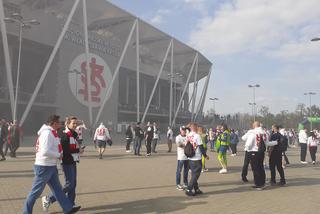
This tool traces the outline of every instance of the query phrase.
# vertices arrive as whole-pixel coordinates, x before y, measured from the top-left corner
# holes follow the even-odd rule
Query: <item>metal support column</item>
[[[86,0],[83,0],[83,10],[84,28],[85,45],[86,63],[86,71],[87,81],[86,79],[87,85],[88,101],[89,119],[90,126],[92,126],[93,119],[92,112],[92,105],[91,100],[92,102],[91,87],[91,72],[89,64],[90,59],[89,58],[89,47],[88,32],[87,15],[87,11]]]
[[[34,102],[42,84],[50,68],[52,63],[61,44],[63,40],[63,38],[71,22],[73,16],[80,1],[81,0],[75,0],[75,2],[70,12],[66,22],[58,39],[52,51],[48,61],[40,78],[32,95],[23,114],[21,119],[19,123],[19,126],[22,126]]]
[[[172,120],[173,104],[173,87],[172,89],[173,85],[173,55],[174,47],[173,38],[171,41],[171,56],[170,73],[170,93],[169,100],[170,98],[169,103],[169,124],[171,124]]]
[[[14,99],[15,101],[14,93],[12,75],[12,70],[8,42],[6,27],[6,25],[4,19],[5,18],[3,4],[3,0],[0,0],[0,20],[2,39],[4,55],[6,70],[7,81],[8,85],[10,102],[12,118],[14,117]]]
[[[141,121],[140,120],[140,44],[139,27],[139,21],[140,20],[136,19],[137,24],[136,25],[136,60],[137,80],[136,79],[137,83],[137,122]]]
[[[195,109],[195,105],[197,93],[198,83],[197,79],[198,71],[198,56],[197,59],[195,66],[195,70],[194,83],[193,95],[192,110],[191,121],[193,121],[194,120],[195,112],[194,113]]]
[[[195,121],[196,121],[199,114],[202,110],[204,105],[205,99],[207,92],[209,82],[211,73],[211,70],[210,70],[205,83],[202,93],[197,109],[196,114],[194,120]]]
[[[198,57],[198,53],[196,53],[196,54],[191,67],[189,73],[186,84],[185,85],[182,95],[180,100],[176,111],[171,125],[172,127],[175,123],[175,121],[179,111],[182,101],[183,98],[187,88],[189,84],[190,79],[192,72],[194,69],[195,64]]]
[[[98,122],[99,120],[105,105],[108,98],[111,93],[114,83],[114,82],[118,75],[120,68],[121,65],[128,47],[130,43],[132,36],[137,24],[137,20],[135,20],[134,24],[133,24],[126,42],[115,70],[112,78],[111,83],[108,88],[105,96],[103,100],[102,104],[99,109],[96,119],[93,125],[94,127]]]
[[[172,44],[172,40],[171,40],[166,51],[166,53],[162,62],[162,64],[159,72],[154,86],[149,99],[148,102],[148,103],[142,118],[142,122],[144,122],[146,115],[148,111],[150,105],[153,98],[154,93],[157,87],[159,80],[164,68],[165,63],[168,57],[169,52]]]

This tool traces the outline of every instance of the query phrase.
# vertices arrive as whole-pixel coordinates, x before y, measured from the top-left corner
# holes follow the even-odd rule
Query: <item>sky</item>
[[[205,113],[213,105],[209,98],[214,97],[220,98],[215,105],[216,112],[220,114],[251,113],[251,108],[248,103],[253,102],[253,91],[248,85],[258,84],[262,87],[256,88],[256,96],[257,110],[263,106],[267,106],[273,114],[283,110],[294,111],[298,103],[309,105],[309,96],[304,96],[305,91],[318,93],[312,97],[312,104],[320,105],[320,42],[309,42],[313,37],[320,37],[320,0],[187,0],[112,0],[111,2],[153,25],[170,35],[198,50],[206,56],[213,64],[213,72],[210,79],[208,91],[204,109]]]

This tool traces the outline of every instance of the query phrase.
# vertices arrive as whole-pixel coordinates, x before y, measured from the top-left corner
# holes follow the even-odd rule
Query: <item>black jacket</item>
[[[61,142],[63,153],[62,164],[71,164],[75,163],[75,162],[72,156],[73,153],[78,153],[80,152],[79,148],[75,148],[75,146],[71,144],[70,143],[70,137],[67,135],[68,134],[63,132],[60,137],[61,137]],[[76,132],[72,130],[70,130],[74,139],[77,139],[77,135],[78,136]]]

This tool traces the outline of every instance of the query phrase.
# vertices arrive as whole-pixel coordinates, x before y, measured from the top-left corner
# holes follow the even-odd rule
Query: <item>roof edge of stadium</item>
[[[143,22],[149,26],[166,35],[167,35],[173,39],[179,42],[196,52],[200,55],[211,64],[212,66],[213,62],[207,58],[204,54],[184,42],[183,42],[170,34],[165,32],[162,30],[151,24],[147,21],[133,14],[127,10],[120,7],[113,2],[106,0],[109,3],[120,10],[121,10],[126,13],[135,18]]]

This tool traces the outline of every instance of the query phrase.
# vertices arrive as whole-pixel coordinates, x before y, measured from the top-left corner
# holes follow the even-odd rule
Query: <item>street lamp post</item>
[[[41,23],[35,19],[28,20],[24,20],[22,16],[18,13],[14,13],[10,16],[12,17],[6,17],[4,20],[5,22],[10,23],[18,23],[19,25],[19,41],[18,56],[17,69],[16,86],[14,107],[14,111],[13,120],[16,120],[17,118],[17,108],[18,92],[19,88],[20,70],[21,55],[22,41],[22,30],[25,29],[30,29],[31,27],[31,25],[38,25]]]
[[[308,92],[303,94],[306,96],[309,95],[309,112],[310,118],[311,116],[312,117],[311,101],[311,97],[312,95],[316,95],[316,93],[315,92]],[[310,119],[310,131],[312,131],[312,118],[311,118]]]
[[[253,113],[253,118],[255,122],[256,109],[255,105],[256,107],[255,94],[255,88],[257,88],[261,86],[258,84],[254,84],[256,85],[248,85],[248,87],[253,89],[253,103],[250,104],[249,102],[249,104],[253,106],[253,111],[252,109]]]
[[[248,103],[251,107],[251,109],[253,117],[253,121],[255,121],[255,116],[254,111],[256,103]]]
[[[215,97],[213,98],[209,98],[209,100],[213,101],[213,124],[215,121],[215,101],[219,100],[220,99]]]

